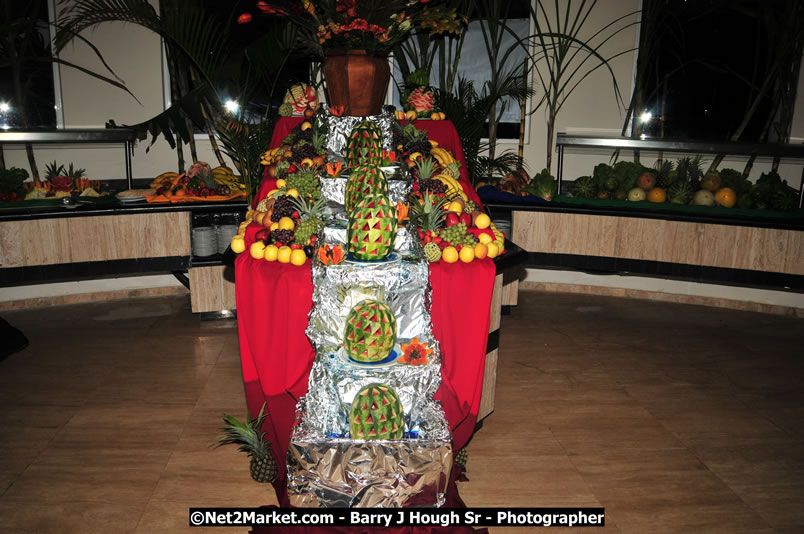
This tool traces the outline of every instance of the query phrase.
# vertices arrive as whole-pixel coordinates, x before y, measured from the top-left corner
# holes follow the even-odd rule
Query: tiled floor
[[[608,532],[779,533],[804,532],[804,319],[605,297],[523,292],[513,316],[503,318],[496,410],[470,444],[469,479],[458,486],[466,503],[475,506],[605,506]],[[27,333],[32,345],[0,364],[0,532],[136,532],[147,533],[204,532],[186,527],[189,506],[256,506],[275,503],[273,489],[250,482],[247,459],[233,448],[212,448],[224,412],[245,415],[236,330],[233,322],[202,323],[190,313],[188,297],[164,297],[3,313],[4,318]],[[217,528],[210,532],[246,532]],[[492,529],[520,533],[527,529]]]

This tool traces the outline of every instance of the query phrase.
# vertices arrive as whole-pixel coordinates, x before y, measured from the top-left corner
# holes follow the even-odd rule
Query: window
[[[10,47],[0,47],[0,127],[7,129],[55,128],[60,122],[57,117],[57,94],[55,90],[54,78],[58,71],[54,64],[41,59],[52,57],[50,20],[53,12],[52,2],[4,2],[4,8],[0,16],[3,20],[2,24],[14,30],[8,34]]]

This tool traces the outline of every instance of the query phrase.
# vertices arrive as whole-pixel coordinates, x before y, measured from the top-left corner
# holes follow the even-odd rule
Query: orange
[[[474,223],[477,228],[482,229],[486,229],[490,227],[491,221],[490,217],[484,213],[480,213],[475,219]],[[485,234],[480,234],[483,235]]]
[[[278,249],[277,258],[280,263],[289,263],[291,258],[292,250],[289,246],[283,246]]]
[[[477,259],[483,259],[487,257],[488,253],[488,247],[483,243],[477,243],[474,248],[474,254]]]
[[[264,259],[265,244],[261,241],[255,241],[250,248],[250,255],[255,259]]]
[[[454,212],[460,216],[463,212],[463,205],[459,202],[456,200],[451,202],[450,202],[448,206],[447,207],[447,211],[450,212]]]
[[[457,250],[454,246],[449,246],[444,248],[442,252],[442,259],[447,263],[455,263],[459,260],[459,255]]]
[[[265,248],[264,253],[264,259],[272,262],[277,260],[278,254],[278,247],[275,245],[270,245]]]
[[[282,217],[278,222],[278,230],[295,230],[295,222],[292,218],[288,217]]]
[[[665,190],[659,187],[654,187],[648,191],[647,195],[647,199],[649,202],[660,203],[666,202],[667,196]]]
[[[307,259],[305,252],[301,249],[293,249],[290,255],[290,263],[296,266],[300,266],[304,265]]]
[[[734,190],[727,187],[719,189],[714,196],[715,203],[719,205],[724,207],[731,208],[735,206],[736,202],[736,194]]]
[[[475,258],[475,252],[474,247],[467,246],[463,246],[459,253],[459,257],[462,262],[467,263],[472,262]]]
[[[231,248],[234,253],[239,254],[245,251],[245,241],[243,235],[234,235],[231,241]]]
[[[493,259],[499,255],[499,248],[496,243],[497,242],[491,242],[486,245],[488,250],[488,257]]]

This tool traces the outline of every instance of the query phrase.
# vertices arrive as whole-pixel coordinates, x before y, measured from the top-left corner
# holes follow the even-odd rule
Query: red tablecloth
[[[427,131],[429,138],[438,142],[440,146],[452,153],[461,164],[459,181],[469,199],[474,201],[478,206],[483,205],[471,183],[462,146],[456,129],[451,121],[441,120],[420,119],[415,122],[417,128]],[[273,133],[271,144],[271,148],[278,146],[284,138],[288,135],[292,128],[299,124],[304,119],[300,117],[283,117],[278,120]],[[264,197],[267,192],[275,188],[275,180],[269,179],[266,174],[258,191],[255,202]],[[406,120],[401,123],[406,124]]]

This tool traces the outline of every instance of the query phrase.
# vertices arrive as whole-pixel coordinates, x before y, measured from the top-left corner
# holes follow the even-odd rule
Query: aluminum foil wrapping
[[[345,203],[345,191],[348,178],[344,177],[333,178],[327,177],[320,177],[322,197],[327,199],[327,201],[336,205],[340,205],[342,210]],[[406,202],[412,186],[410,181],[406,179],[398,179],[392,178],[388,180],[388,196],[392,203],[402,202]]]
[[[329,154],[338,158],[343,158],[343,151],[346,141],[354,126],[360,122],[367,120],[372,120],[376,122],[380,128],[383,136],[383,149],[390,150],[393,137],[392,129],[392,125],[395,119],[391,113],[385,112],[379,115],[362,117],[350,116],[337,117],[331,114],[328,109],[321,116],[321,123],[326,126],[327,132],[325,147]]]
[[[288,493],[291,505],[299,507],[363,507],[380,508],[403,507],[441,507],[444,503],[452,462],[451,438],[443,411],[436,402],[430,401],[426,407],[426,432],[429,437],[418,436],[396,441],[355,441],[339,438],[322,437],[308,427],[302,414],[311,414],[314,410],[302,400],[298,406],[302,418],[298,420],[291,439],[287,458],[288,478]]]
[[[316,357],[310,373],[307,405],[310,410],[306,419],[308,425],[322,436],[346,436],[349,430],[348,416],[353,398],[362,387],[375,382],[388,384],[395,389],[405,410],[406,427],[409,432],[421,432],[426,419],[421,409],[430,402],[440,384],[440,357],[439,346],[432,333],[431,320],[426,301],[428,286],[428,264],[419,256],[403,259],[398,254],[395,260],[380,263],[350,262],[346,261],[336,266],[325,267],[319,264],[313,265],[314,307],[310,314],[307,334],[316,349]],[[384,300],[394,313],[397,324],[397,340],[394,351],[398,357],[402,355],[401,344],[409,342],[414,337],[434,350],[425,365],[410,365],[392,361],[376,365],[360,364],[351,361],[341,346],[348,314],[353,306],[367,298]]]

